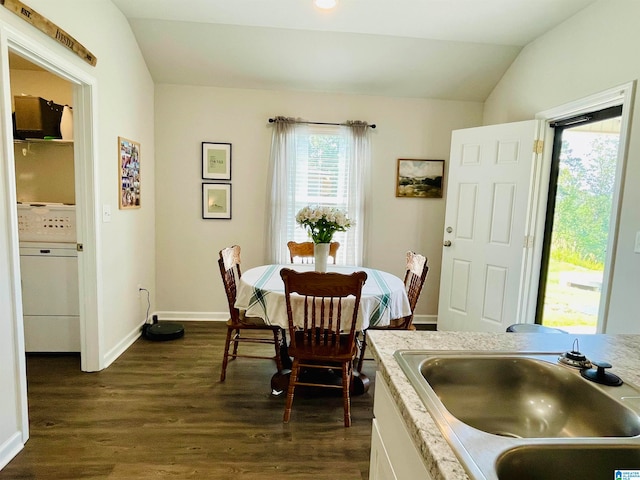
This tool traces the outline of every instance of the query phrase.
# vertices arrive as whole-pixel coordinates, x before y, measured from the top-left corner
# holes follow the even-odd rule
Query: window
[[[314,126],[307,128],[296,128],[296,149],[295,168],[289,168],[290,184],[294,186],[293,200],[290,204],[287,219],[287,238],[299,242],[310,241],[306,232],[295,223],[295,214],[306,205],[331,206],[349,212],[349,168],[347,154],[347,140],[340,127]],[[345,236],[347,232],[337,232],[334,236],[333,240],[345,245]],[[338,253],[338,263],[346,263],[346,248],[341,248]]]
[[[288,263],[289,259],[285,244],[291,240],[299,242],[310,240],[306,231],[295,223],[296,213],[306,205],[335,207],[344,210],[356,225],[346,232],[337,232],[332,239],[341,243],[338,253],[337,264],[362,265],[363,249],[365,189],[369,153],[366,124],[358,123],[357,127],[337,125],[310,125],[292,122],[284,125],[276,124],[272,146],[270,203],[268,208],[269,224],[267,243],[270,243],[269,255],[275,263]]]

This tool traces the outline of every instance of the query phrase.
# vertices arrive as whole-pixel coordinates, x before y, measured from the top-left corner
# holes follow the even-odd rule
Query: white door
[[[438,318],[438,330],[505,332],[506,326],[517,322],[517,317],[526,230],[528,226],[529,200],[536,154],[534,140],[538,131],[538,121],[528,121],[453,131],[448,179]]]

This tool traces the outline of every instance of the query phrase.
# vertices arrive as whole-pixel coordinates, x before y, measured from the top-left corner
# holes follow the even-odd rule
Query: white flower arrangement
[[[314,243],[330,243],[335,232],[344,231],[354,225],[354,222],[348,218],[347,214],[342,210],[331,207],[316,207],[306,206],[299,211],[296,216],[296,222],[307,230]]]

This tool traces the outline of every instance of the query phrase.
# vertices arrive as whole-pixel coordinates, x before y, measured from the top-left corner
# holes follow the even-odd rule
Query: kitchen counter
[[[385,379],[403,417],[412,440],[423,457],[428,471],[435,480],[464,480],[469,478],[418,395],[392,355],[397,350],[449,350],[531,352],[562,352],[571,350],[575,339],[579,340],[579,350],[591,360],[607,361],[614,366],[610,371],[630,383],[640,387],[640,335],[597,335],[494,333],[443,332],[423,331],[390,331],[372,330],[367,333],[367,340],[378,367],[377,375]]]

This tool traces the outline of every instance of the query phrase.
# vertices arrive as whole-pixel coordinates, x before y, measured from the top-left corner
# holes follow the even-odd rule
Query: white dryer
[[[80,352],[79,296],[75,222],[75,206],[52,204],[19,204],[18,209],[19,213],[20,253],[25,341],[25,351],[30,352]]]

